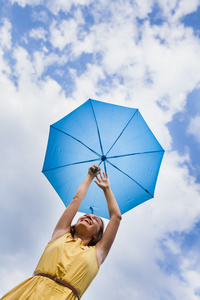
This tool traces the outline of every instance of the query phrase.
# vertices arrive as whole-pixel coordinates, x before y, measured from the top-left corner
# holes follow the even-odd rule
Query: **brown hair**
[[[101,239],[103,235],[104,231],[104,223],[102,219],[100,218],[99,218],[101,222],[100,230],[99,231],[96,236],[96,238],[92,238],[88,245],[86,246],[93,246],[97,244]],[[73,238],[75,234],[75,225],[72,225],[70,228],[70,232],[72,236]]]

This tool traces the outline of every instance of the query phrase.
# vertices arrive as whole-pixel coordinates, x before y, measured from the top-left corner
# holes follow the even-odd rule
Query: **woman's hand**
[[[99,179],[97,175],[96,178],[97,180],[94,182],[104,191],[105,191],[109,189],[110,189],[110,182],[109,177],[107,173],[105,175],[105,172],[103,172],[103,176],[101,172],[99,172],[100,177]]]
[[[100,174],[100,170],[101,170],[100,166],[99,166],[95,164],[93,166],[89,168],[88,173],[88,174],[94,178],[95,177],[99,174]]]

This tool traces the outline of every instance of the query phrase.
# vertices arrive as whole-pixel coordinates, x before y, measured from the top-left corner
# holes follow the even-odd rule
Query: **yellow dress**
[[[44,251],[34,272],[35,273],[40,273],[38,272],[46,273],[65,280],[76,288],[81,296],[82,296],[96,275],[99,269],[96,256],[96,246],[84,246],[81,239],[74,239],[71,235],[71,233],[67,233],[57,239],[48,243]],[[27,300],[25,299],[34,300],[74,300],[78,298],[70,289],[48,278],[40,276],[33,276],[20,284],[14,288],[3,297],[2,300]]]

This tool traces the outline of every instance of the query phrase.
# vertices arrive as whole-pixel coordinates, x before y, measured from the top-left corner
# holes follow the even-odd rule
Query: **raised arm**
[[[115,198],[111,190],[110,185],[108,174],[103,173],[103,176],[100,172],[100,178],[97,177],[97,180],[95,181],[99,187],[103,190],[107,202],[110,218],[110,220],[107,226],[104,234],[101,240],[97,243],[96,247],[97,251],[97,260],[99,265],[101,265],[105,259],[112,245],[116,235],[122,217],[117,203]]]
[[[77,190],[75,195],[73,199],[66,209],[65,210],[58,222],[54,230],[51,240],[52,241],[58,238],[67,232],[70,232],[70,228],[72,221],[78,210],[83,200],[86,195],[90,185],[94,178],[100,171],[100,167],[97,165],[93,165],[90,169],[89,167],[88,173],[86,177],[80,185]],[[98,170],[95,174],[91,171],[95,169],[96,167]]]

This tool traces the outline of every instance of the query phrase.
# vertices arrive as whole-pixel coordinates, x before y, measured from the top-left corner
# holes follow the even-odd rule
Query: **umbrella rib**
[[[126,173],[118,168],[118,167],[114,165],[109,161],[107,159],[107,162],[119,171],[125,175],[133,181],[138,185],[146,192],[153,198],[153,195],[140,184]]]
[[[103,148],[101,140],[100,133],[97,121],[93,106],[91,101],[90,100],[92,110],[93,112],[94,117],[97,129],[98,136],[101,150],[102,156],[104,153],[103,152]]]
[[[81,141],[80,140],[65,132],[51,125],[51,127],[59,131],[75,140],[80,143],[88,149],[94,153],[99,157],[101,157],[101,155],[100,155],[95,151],[89,147]]]
[[[41,171],[43,172],[49,171],[61,168],[70,166],[74,165],[81,164],[85,163],[98,161],[100,159],[94,159],[90,160],[77,162],[72,163],[60,166],[59,166],[52,168],[44,170]]]
[[[119,155],[107,157],[109,159],[117,158],[122,157],[130,156],[144,154],[149,154],[153,153],[164,152],[164,150],[157,150],[153,151],[147,151],[135,153],[126,154],[122,155]]]
[[[106,154],[107,157],[107,155],[116,143],[120,137],[123,133],[124,131],[127,127],[131,121],[134,117],[138,110],[137,108],[133,115],[127,123],[117,138],[110,148]]]

